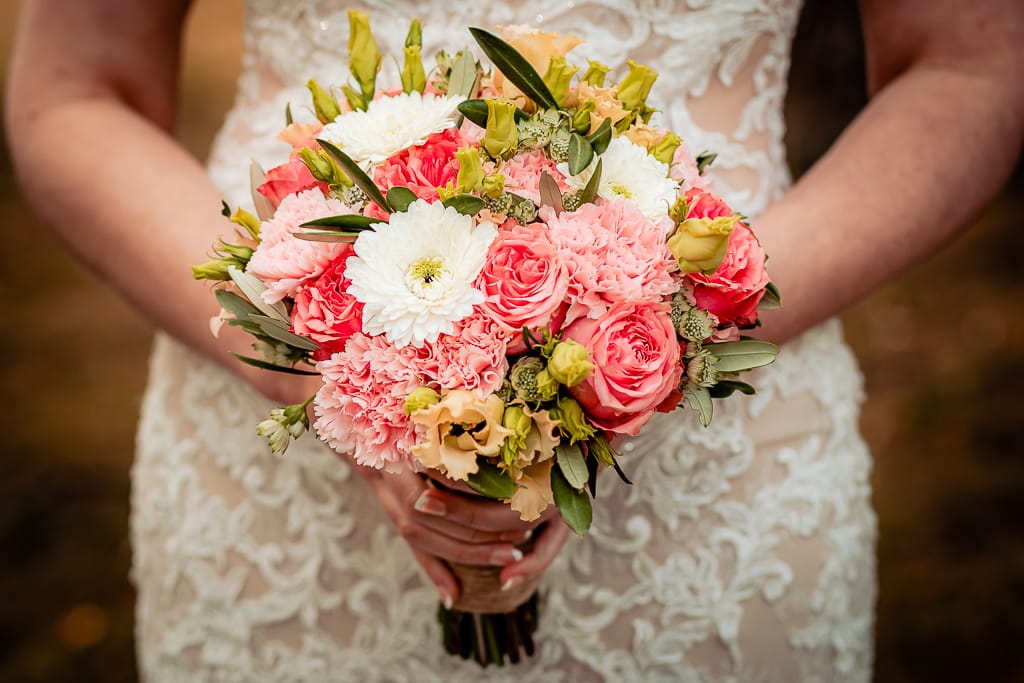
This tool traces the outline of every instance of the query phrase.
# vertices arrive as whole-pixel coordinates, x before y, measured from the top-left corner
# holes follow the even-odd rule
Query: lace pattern
[[[856,429],[862,380],[834,320],[786,346],[777,363],[753,377],[759,394],[717,405],[715,422],[705,430],[686,412],[662,415],[622,448],[634,488],[603,480],[592,531],[583,539],[571,539],[544,579],[540,653],[528,665],[486,671],[442,654],[434,616],[436,594],[359,476],[322,445],[306,437],[281,457],[272,455],[253,428],[271,405],[238,379],[163,336],[156,339],[133,473],[133,532],[140,668],[147,680],[276,681],[693,681],[865,681],[870,680],[875,521],[869,500],[870,457]],[[532,22],[587,37],[589,54],[614,64],[630,55],[662,72],[663,114],[695,147],[719,150],[715,183],[736,205],[755,215],[787,187],[780,112],[797,5],[783,0],[668,0],[487,3],[453,0],[442,4],[371,0],[375,32],[391,50],[402,40],[410,14],[424,20],[426,52],[451,39],[448,27]],[[311,73],[339,76],[348,22],[335,2],[250,0],[245,65],[238,98],[214,149],[210,172],[232,202],[243,203],[249,193],[243,159],[250,155],[270,166],[288,151],[272,141],[287,101],[305,102],[300,86]]]

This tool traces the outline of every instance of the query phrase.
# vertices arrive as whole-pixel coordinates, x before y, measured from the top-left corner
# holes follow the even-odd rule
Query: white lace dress
[[[163,336],[157,339],[139,433],[132,512],[140,669],[148,681],[688,681],[868,681],[871,667],[875,520],[870,504],[870,457],[856,429],[862,379],[834,321],[814,329],[784,348],[777,363],[752,377],[759,394],[718,404],[712,427],[703,430],[688,411],[660,416],[624,448],[623,464],[636,484],[631,489],[609,480],[596,504],[593,528],[584,539],[571,538],[544,580],[539,654],[526,665],[485,670],[442,653],[435,616],[437,596],[359,476],[321,445],[307,436],[282,457],[272,455],[253,427],[271,405],[235,377]],[[735,206],[755,217],[788,186],[781,115],[790,43],[800,7],[791,0],[450,0],[434,3],[409,0],[366,0],[378,40],[394,53],[413,14],[424,20],[424,54],[469,43],[464,26],[528,23],[585,37],[587,54],[618,65],[629,55],[661,72],[653,97],[669,125],[686,136],[693,151],[716,150],[715,186]],[[287,101],[308,102],[301,86],[311,74],[338,80],[347,39],[346,9],[332,0],[248,0],[245,67],[236,104],[215,146],[210,172],[231,203],[245,203],[248,194],[247,161],[253,156],[268,166],[287,155],[287,147],[274,141]]]

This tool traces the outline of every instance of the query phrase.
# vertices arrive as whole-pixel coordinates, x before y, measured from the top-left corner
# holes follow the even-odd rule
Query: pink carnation
[[[274,303],[295,295],[302,283],[318,277],[347,248],[345,244],[313,242],[296,238],[293,234],[302,223],[318,218],[352,213],[351,209],[336,199],[327,199],[319,189],[312,189],[284,197],[272,220],[263,225],[260,244],[255,251],[246,270],[260,278],[268,287],[263,296],[268,303]]]
[[[494,320],[509,333],[519,334],[524,326],[533,329],[547,327],[565,299],[569,281],[567,271],[551,239],[547,226],[540,222],[525,226],[514,225],[511,229],[501,231],[490,246],[485,264],[475,285],[487,297],[480,307],[481,312]]]
[[[422,383],[422,369],[429,351],[408,345],[400,349],[393,346],[382,336],[369,337],[357,332],[348,341],[344,350],[317,364],[324,381],[313,404],[316,419],[314,428],[323,440],[337,452],[352,452],[357,463],[392,473],[417,469],[410,452],[417,438],[414,427],[404,412],[405,397]]]
[[[536,204],[540,204],[539,183],[542,175],[545,171],[555,179],[561,191],[566,192],[571,188],[566,184],[564,175],[557,169],[557,165],[546,156],[543,150],[537,149],[514,156],[501,166],[499,172],[505,176],[505,190],[523,197],[528,198]]]
[[[630,201],[608,201],[600,205],[586,204],[573,212],[564,212],[556,217],[550,208],[542,209],[541,216],[549,226],[552,240],[567,265],[570,280],[568,290],[571,303],[566,319],[567,324],[582,316],[598,318],[613,304],[621,302],[656,302],[678,290],[678,284],[671,275],[678,265],[667,247],[664,228],[648,220]]]
[[[770,280],[765,267],[765,253],[752,232],[744,224],[738,223],[729,237],[728,249],[722,262],[713,274],[692,273],[687,276],[693,284],[693,292],[697,306],[714,314],[723,325],[734,324],[745,326],[756,323],[758,316],[758,305]]]
[[[682,371],[680,360],[681,351],[675,330],[671,322],[669,305],[663,302],[651,303],[618,303],[599,319],[580,319],[565,329],[565,336],[578,342],[586,348],[594,365],[592,373],[570,390],[596,427],[618,433],[636,435],[640,430],[678,386]]]
[[[317,360],[324,360],[334,353],[344,350],[347,339],[353,334],[361,331],[362,305],[347,290],[350,281],[343,276],[348,258],[353,254],[351,245],[344,245],[344,249],[338,259],[329,266],[318,279],[297,293],[291,315],[292,331],[318,343],[321,348],[313,354]]]
[[[484,398],[500,388],[508,371],[507,346],[508,333],[492,320],[478,312],[474,313],[458,322],[452,334],[442,334],[435,343],[429,345],[433,364],[429,372],[442,388],[451,389],[475,390]]]
[[[454,186],[459,169],[455,153],[461,147],[467,146],[456,129],[450,129],[429,137],[424,144],[406,149],[382,162],[374,171],[374,182],[385,192],[393,186],[404,186],[411,190],[421,199],[434,202],[438,197],[437,187],[443,187],[450,183]]]

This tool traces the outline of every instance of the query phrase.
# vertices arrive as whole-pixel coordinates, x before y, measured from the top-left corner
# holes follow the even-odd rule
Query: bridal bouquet
[[[224,281],[214,292],[224,311],[217,322],[241,327],[254,336],[258,357],[238,357],[258,368],[322,376],[320,391],[303,404],[278,409],[257,427],[277,453],[308,428],[311,403],[318,437],[362,465],[392,472],[423,471],[507,503],[528,521],[553,504],[573,532],[587,532],[600,469],[612,468],[628,483],[612,446],[617,435],[636,435],[655,413],[690,405],[705,426],[712,417],[712,399],[754,390],[734,373],[772,362],[774,345],[740,336],[758,325],[758,309],[779,301],[765,271],[765,254],[743,218],[712,192],[702,174],[713,155],[693,157],[678,134],[651,125],[647,97],[658,74],[629,60],[618,83],[608,83],[609,67],[592,60],[582,71],[565,59],[579,39],[515,27],[496,34],[469,29],[493,67],[482,66],[469,50],[437,54],[429,73],[422,61],[419,23],[411,23],[398,85],[379,92],[376,85],[381,58],[364,12],[350,14],[349,58],[353,82],[330,89],[309,81],[317,122],[296,123],[289,112],[281,138],[293,147],[288,161],[268,171],[254,170],[256,214],[224,207],[243,239],[217,244],[215,259],[194,269],[195,277]],[[494,592],[465,590],[485,568],[461,568],[466,602],[441,611],[447,649],[486,664],[532,652],[536,586],[505,605]]]

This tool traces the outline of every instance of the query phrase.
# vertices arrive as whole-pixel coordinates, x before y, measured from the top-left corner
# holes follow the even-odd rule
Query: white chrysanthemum
[[[670,208],[676,200],[679,186],[677,181],[669,177],[669,167],[655,158],[644,148],[633,143],[623,135],[612,139],[604,153],[594,159],[589,166],[576,176],[569,176],[568,164],[559,164],[558,168],[567,176],[567,182],[573,189],[580,190],[588,183],[600,158],[602,166],[601,178],[598,189],[598,195],[607,199],[630,199],[648,219],[658,222],[666,217]]]
[[[345,274],[351,281],[349,292],[364,305],[363,330],[368,334],[383,334],[399,348],[410,343],[417,347],[454,331],[454,323],[470,314],[474,306],[484,301],[484,294],[472,286],[484,264],[489,245],[497,235],[496,227],[490,221],[475,225],[473,219],[439,203],[430,203],[420,200],[411,204],[406,212],[392,214],[389,223],[375,224],[374,230],[361,233],[354,246],[356,256],[348,260]]]
[[[320,137],[339,146],[347,154],[357,162],[368,161],[378,163],[411,146],[422,144],[431,135],[455,126],[455,109],[464,98],[438,96],[414,91],[390,97],[382,97],[371,102],[366,111],[354,111],[341,114],[323,128]]]

